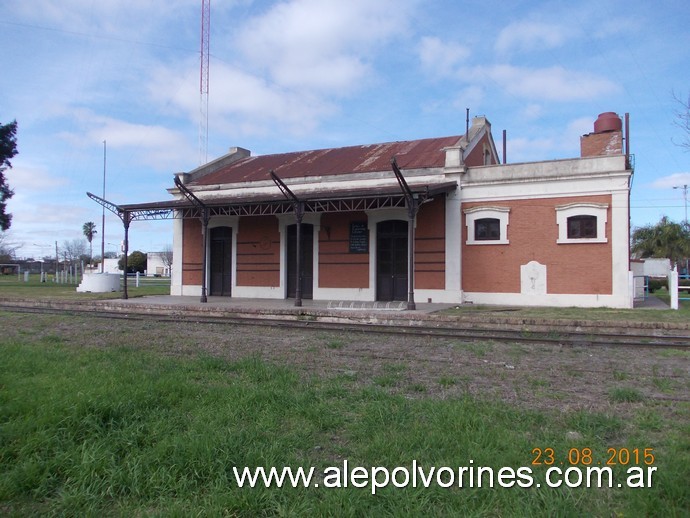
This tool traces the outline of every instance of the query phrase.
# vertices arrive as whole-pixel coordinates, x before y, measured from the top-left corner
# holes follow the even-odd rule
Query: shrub
[[[649,282],[649,292],[652,293],[662,288],[668,288],[668,280],[664,278],[665,279],[650,279]]]

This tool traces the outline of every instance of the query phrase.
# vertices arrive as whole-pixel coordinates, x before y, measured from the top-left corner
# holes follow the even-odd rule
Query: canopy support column
[[[269,174],[276,185],[287,199],[292,201],[296,222],[296,280],[295,301],[294,305],[297,307],[302,307],[302,280],[303,276],[302,265],[302,222],[305,210],[305,203],[296,196],[272,169]]]
[[[123,262],[124,274],[123,299],[128,299],[128,279],[127,275],[128,263],[128,236],[130,223],[133,219],[131,212],[117,205],[95,195],[87,191],[87,196],[109,210],[119,218],[123,222],[124,230],[124,257]],[[104,261],[104,256],[100,259]]]
[[[205,206],[202,211],[202,215],[201,219],[202,225],[202,245],[203,249],[202,256],[202,279],[200,303],[207,303],[207,284],[206,279],[207,263],[208,233],[209,211]]]
[[[124,276],[123,295],[123,299],[128,299],[128,240],[129,228],[131,221],[131,215],[129,211],[124,211],[121,218],[123,222],[124,228],[124,249],[123,268]]]
[[[416,217],[420,207],[427,199],[428,194],[416,195],[410,189],[398,165],[395,156],[390,161],[394,173],[402,191],[405,197],[408,214],[408,294],[407,310],[416,310],[414,290],[415,254],[415,227]]]
[[[191,192],[182,182],[178,176],[174,176],[174,182],[176,186],[185,197],[195,206],[201,209],[202,241],[202,267],[201,292],[200,303],[207,303],[207,293],[206,280],[207,274],[206,270],[207,260],[207,236],[208,224],[210,216],[208,207]]]

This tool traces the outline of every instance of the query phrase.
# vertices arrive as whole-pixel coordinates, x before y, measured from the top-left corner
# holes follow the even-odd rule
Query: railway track
[[[402,321],[397,325],[356,321],[349,318],[325,318],[307,313],[284,315],[228,313],[221,315],[210,315],[169,310],[167,314],[159,310],[151,311],[145,307],[121,306],[116,309],[68,305],[61,307],[55,304],[44,306],[31,306],[4,302],[0,304],[0,310],[27,313],[77,314],[110,319],[168,322],[186,321],[201,324],[213,324],[247,326],[260,326],[340,333],[373,333],[394,336],[405,336],[449,339],[467,341],[493,341],[517,343],[571,346],[690,349],[690,331],[675,330],[661,334],[657,329],[647,329],[642,333],[621,327],[617,330],[590,328],[575,332],[567,326],[549,322],[549,330],[533,330],[544,326],[525,326],[520,329],[501,329],[496,326],[460,321],[454,322],[428,320],[411,323]]]

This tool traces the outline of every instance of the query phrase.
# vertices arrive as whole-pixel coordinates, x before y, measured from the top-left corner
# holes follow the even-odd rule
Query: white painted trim
[[[314,300],[334,300],[357,301],[375,301],[375,290],[371,288],[315,288],[313,296]]]
[[[253,298],[276,299],[285,299],[283,291],[280,287],[245,286],[238,286],[233,289],[232,298]]]
[[[587,202],[576,202],[554,207],[556,210],[556,221],[558,226],[559,236],[557,240],[557,244],[607,243],[606,230],[608,204]],[[597,223],[597,238],[568,238],[567,233],[568,226],[567,222],[568,218],[576,216],[591,216],[596,217]]]
[[[170,295],[182,295],[182,270],[183,248],[183,219],[179,218],[175,218],[173,221],[173,262],[171,276],[171,282]]]
[[[633,307],[634,290],[630,279],[633,273],[630,271],[629,238],[629,196],[627,192],[623,193],[618,192],[612,194],[611,221],[611,233],[612,265],[612,293],[616,296],[623,297],[627,297],[629,301],[629,308]]]
[[[505,245],[509,244],[507,229],[509,222],[509,218],[510,208],[495,206],[477,206],[465,210],[467,231],[468,238],[466,242],[467,245]],[[496,240],[475,240],[475,222],[480,219],[491,218],[499,220],[500,228],[500,238]]]
[[[452,293],[459,292],[462,288],[461,284],[462,259],[461,255],[462,245],[461,203],[459,195],[459,191],[455,191],[447,194],[445,200],[445,289]]]
[[[571,294],[526,295],[519,293],[498,293],[464,292],[465,302],[470,302],[474,304],[501,305],[566,307],[574,306],[581,307],[591,307],[630,308],[629,297],[617,295]]]
[[[189,296],[200,297],[201,295],[201,285],[184,285],[183,287],[182,285],[181,295],[184,296]]]
[[[432,303],[462,304],[463,299],[463,293],[459,290],[447,290],[425,289],[415,289],[415,303],[427,303],[430,298]]]

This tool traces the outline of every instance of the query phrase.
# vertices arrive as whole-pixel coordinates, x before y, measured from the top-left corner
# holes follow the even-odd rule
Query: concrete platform
[[[416,310],[407,310],[407,303],[398,301],[388,303],[382,302],[303,300],[300,307],[294,305],[294,299],[263,299],[219,297],[209,296],[206,303],[201,303],[199,297],[159,295],[155,296],[138,297],[117,301],[122,304],[139,305],[159,305],[182,306],[196,308],[213,308],[231,311],[245,312],[260,309],[269,312],[273,311],[294,313],[315,311],[385,313],[395,312],[410,315],[429,314],[446,309],[458,306],[458,304],[416,303]]]
[[[313,322],[356,324],[402,327],[467,328],[478,330],[509,330],[551,333],[557,330],[582,334],[597,333],[620,335],[638,333],[656,336],[670,333],[690,339],[690,322],[664,322],[637,320],[632,315],[630,320],[613,320],[554,318],[520,315],[516,307],[480,308],[460,314],[448,314],[441,310],[459,306],[457,304],[419,303],[416,310],[406,310],[406,304],[356,303],[304,300],[302,307],[295,307],[293,299],[247,299],[220,297],[209,297],[208,303],[201,303],[199,297],[167,296],[142,296],[130,299],[72,300],[48,299],[0,299],[0,306],[6,308],[45,309],[85,312],[111,312],[125,315],[133,314],[168,318],[204,318],[301,321],[307,324]]]
[[[655,296],[651,295],[644,299],[645,300],[634,301],[634,309],[670,310],[670,306]]]

